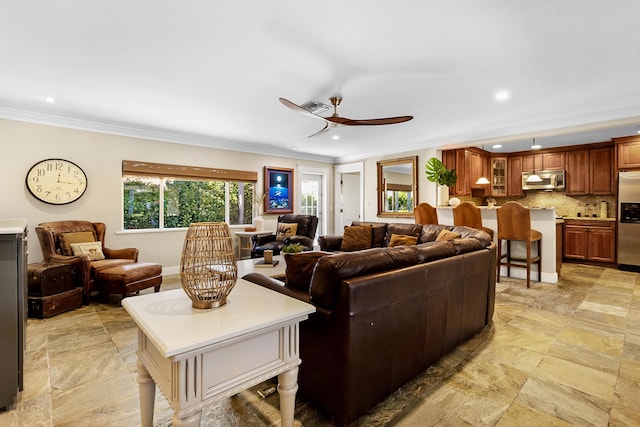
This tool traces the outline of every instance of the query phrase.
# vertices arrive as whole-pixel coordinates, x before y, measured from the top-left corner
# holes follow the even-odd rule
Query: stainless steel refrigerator
[[[27,256],[27,239],[26,220],[0,220],[0,410],[8,408],[17,401],[18,392],[23,389],[23,371],[24,361],[27,308],[26,304]]]
[[[617,259],[618,267],[623,270],[640,271],[640,172],[620,172],[618,178],[618,198]]]

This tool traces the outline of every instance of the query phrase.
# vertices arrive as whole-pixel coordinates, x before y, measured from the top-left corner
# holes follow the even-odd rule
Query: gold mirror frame
[[[418,156],[407,157],[387,160],[382,160],[377,162],[377,176],[378,180],[377,187],[378,211],[377,217],[403,218],[414,216],[413,210],[418,203],[418,192],[417,169]],[[407,191],[411,191],[411,207],[406,211],[389,211],[385,209],[385,190],[389,189],[389,185],[393,185],[397,189],[402,190],[403,188]],[[411,183],[410,188],[406,188],[407,184],[404,183],[400,184],[390,183],[384,178],[385,167],[392,167],[407,164],[411,167]]]

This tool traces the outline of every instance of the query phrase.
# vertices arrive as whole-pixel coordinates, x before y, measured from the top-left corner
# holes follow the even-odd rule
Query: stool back
[[[497,209],[498,239],[525,241],[530,240],[531,236],[531,222],[530,209],[515,201],[509,201]]]
[[[481,210],[472,203],[468,202],[463,202],[456,206],[453,210],[453,214],[454,226],[465,226],[481,230],[483,229],[482,223]]]
[[[414,210],[415,224],[438,224],[438,218],[436,209],[428,203],[419,203]]]

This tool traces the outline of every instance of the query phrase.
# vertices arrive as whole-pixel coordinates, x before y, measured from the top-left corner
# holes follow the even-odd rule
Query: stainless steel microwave
[[[557,190],[565,188],[565,174],[564,170],[552,170],[548,171],[522,172],[522,190]]]

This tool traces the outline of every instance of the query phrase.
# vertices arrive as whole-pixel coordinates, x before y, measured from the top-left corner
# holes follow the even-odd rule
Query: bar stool
[[[482,223],[481,211],[475,204],[468,202],[462,202],[453,209],[453,214],[454,226],[465,226],[485,231],[493,238],[494,233],[492,229],[483,226]]]
[[[414,210],[415,224],[438,224],[438,218],[436,208],[427,203],[419,203]]]
[[[500,282],[500,266],[507,265],[507,276],[510,276],[510,269],[512,266],[526,268],[527,274],[527,288],[530,288],[530,276],[531,264],[537,263],[538,267],[538,281],[541,281],[541,241],[542,235],[539,231],[531,229],[531,222],[530,209],[523,206],[519,203],[514,201],[510,201],[497,209],[497,221],[498,229],[497,252],[498,261],[497,276],[497,282]],[[526,242],[526,258],[516,258],[511,256],[511,240]],[[532,242],[538,242],[537,256],[533,257],[531,253]],[[502,255],[502,240],[507,240],[507,250],[506,254]],[[501,261],[506,257],[506,262]]]

